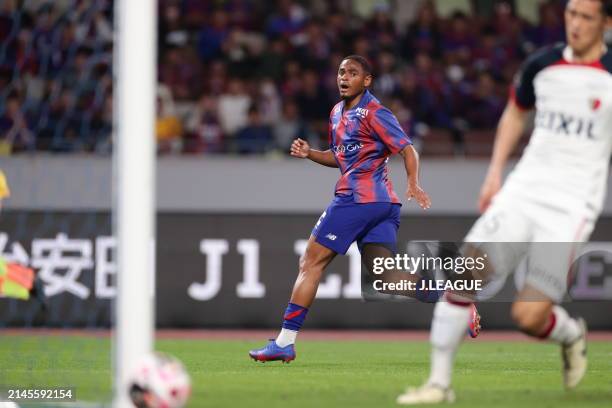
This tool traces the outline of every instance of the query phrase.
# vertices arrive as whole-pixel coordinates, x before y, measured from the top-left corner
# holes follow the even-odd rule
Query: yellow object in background
[[[181,123],[179,119],[173,116],[169,116],[165,117],[156,119],[156,135],[158,141],[166,141],[175,139],[180,138],[182,131],[182,127]]]
[[[5,297],[23,300],[28,300],[30,297],[30,292],[33,287],[35,276],[34,272],[32,269],[13,263],[9,263],[0,257],[0,297]]]
[[[0,156],[7,156],[11,155],[12,149],[12,143],[5,141],[0,141]]]
[[[10,190],[5,176],[3,172],[0,169],[0,199],[2,199],[10,196]]]

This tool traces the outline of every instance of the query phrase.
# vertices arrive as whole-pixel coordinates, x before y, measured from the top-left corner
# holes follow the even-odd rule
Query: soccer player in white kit
[[[604,44],[605,25],[612,24],[612,5],[610,0],[570,0],[566,6],[565,19],[567,44],[561,44],[538,51],[528,58],[521,68],[512,87],[511,98],[500,121],[489,169],[479,197],[479,207],[482,215],[465,238],[466,247],[483,251],[489,255],[489,273],[500,277],[512,273],[522,259],[527,258],[527,273],[524,286],[519,292],[512,306],[512,317],[520,330],[531,336],[557,343],[561,346],[563,362],[563,382],[567,390],[576,387],[586,373],[586,326],[583,320],[571,318],[559,304],[566,292],[568,273],[580,243],[587,241],[600,214],[605,196],[612,142],[612,54]],[[436,303],[431,329],[431,370],[429,378],[422,387],[409,389],[397,398],[397,404],[408,405],[452,402],[456,399],[450,384],[454,357],[466,331],[472,298],[447,293],[446,300]],[[535,108],[535,128],[522,157],[502,187],[502,173],[508,159],[524,131],[527,113]]]

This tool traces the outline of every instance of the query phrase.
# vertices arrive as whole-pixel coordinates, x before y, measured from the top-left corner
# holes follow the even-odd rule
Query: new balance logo
[[[326,235],[326,238],[332,241],[335,241],[337,238],[337,236],[333,234],[332,235],[331,233]]]

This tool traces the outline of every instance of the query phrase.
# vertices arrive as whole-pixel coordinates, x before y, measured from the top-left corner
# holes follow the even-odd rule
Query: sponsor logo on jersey
[[[355,143],[353,144],[348,144],[335,146],[334,145],[333,150],[335,154],[343,154],[347,152],[353,152],[358,150],[362,148],[363,147],[363,143]]]
[[[549,111],[537,111],[535,122],[536,128],[544,129],[559,135],[572,136],[590,139],[595,139],[595,135],[593,133],[594,126],[595,124],[593,118],[583,117],[563,112]]]
[[[337,236],[331,233],[330,233],[325,236],[328,240],[335,241],[337,238]]]

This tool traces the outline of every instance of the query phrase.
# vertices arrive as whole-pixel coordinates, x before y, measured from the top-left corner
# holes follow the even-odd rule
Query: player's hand
[[[409,202],[414,198],[417,202],[420,207],[425,210],[431,208],[431,200],[429,196],[420,186],[416,185],[409,185],[406,195]]]
[[[485,212],[491,203],[494,196],[498,193],[501,188],[501,175],[497,173],[489,173],[485,179],[481,188],[478,203],[478,208],[481,213]]]
[[[308,142],[299,138],[294,140],[291,146],[290,151],[291,156],[292,156],[304,159],[307,158],[310,152],[310,146]]]

